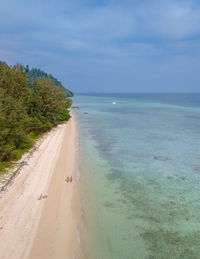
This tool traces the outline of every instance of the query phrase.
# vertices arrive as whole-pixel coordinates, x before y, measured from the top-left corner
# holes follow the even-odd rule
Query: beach
[[[76,201],[75,195],[76,183],[75,176],[76,166],[76,128],[73,116],[67,123],[58,126],[52,130],[39,140],[34,151],[24,164],[19,174],[1,195],[0,204],[0,242],[1,246],[0,253],[0,258],[12,259],[17,258],[73,258],[78,252],[77,225],[79,212],[76,210],[77,204],[73,205]],[[66,177],[72,175],[73,179],[72,184],[65,181]]]

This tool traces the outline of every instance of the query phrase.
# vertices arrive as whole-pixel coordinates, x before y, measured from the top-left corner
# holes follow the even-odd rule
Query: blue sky
[[[0,5],[0,60],[5,60],[9,65],[17,62],[40,68],[56,76],[67,87],[76,92],[200,92],[200,1],[192,0],[117,0],[113,1],[99,0],[19,0],[1,0]]]

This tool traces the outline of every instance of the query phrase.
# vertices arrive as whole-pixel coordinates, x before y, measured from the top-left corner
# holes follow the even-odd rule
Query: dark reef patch
[[[170,160],[168,157],[164,156],[154,156],[154,158],[155,160],[166,161]]]
[[[103,204],[105,207],[111,208],[115,208],[115,207],[114,203],[107,201]]]
[[[111,173],[107,174],[106,176],[108,180],[112,180],[119,179],[121,177],[122,173],[120,170],[116,169],[112,169]]]
[[[147,231],[145,231],[141,234],[140,235],[144,240],[148,247],[151,253],[151,256],[153,256],[156,258],[164,258],[162,259],[175,258],[179,259],[186,258],[192,258],[196,259],[199,258],[200,248],[199,250],[200,231],[190,234],[192,233],[187,233],[187,234],[170,231],[164,230],[166,229],[160,228],[162,229],[150,229]],[[168,256],[171,255],[171,257]]]
[[[187,222],[193,221],[193,223],[197,224],[197,230],[200,225],[200,215],[193,216],[192,207],[192,203],[188,203],[183,196],[179,194],[173,195],[159,183],[152,179],[150,179],[145,182],[127,179],[124,179],[120,186],[121,193],[124,198],[121,198],[120,201],[124,199],[127,201],[128,213],[126,219],[132,222],[137,230],[140,236],[144,241],[145,245],[149,251],[150,257],[147,258],[161,258],[166,259],[171,258],[199,258],[200,251],[200,247],[198,243],[200,239],[200,231],[183,231],[184,227]],[[180,229],[176,227],[180,225]],[[163,200],[162,197],[166,197]],[[168,256],[172,254],[172,257]]]

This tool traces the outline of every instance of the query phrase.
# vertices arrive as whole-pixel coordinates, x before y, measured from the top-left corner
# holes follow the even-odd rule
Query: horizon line
[[[200,94],[200,92],[72,92],[75,94]]]

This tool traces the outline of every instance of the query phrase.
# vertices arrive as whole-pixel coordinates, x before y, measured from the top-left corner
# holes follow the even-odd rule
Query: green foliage
[[[27,86],[27,77],[22,65],[16,64],[12,69],[5,64],[0,64],[0,88],[2,93],[6,96],[12,97],[18,101],[22,102],[25,106],[26,106],[29,100],[29,90]]]
[[[62,109],[59,114],[59,121],[61,122],[69,120],[71,116],[70,115],[67,109]]]
[[[62,90],[62,89],[55,87],[51,80],[49,79],[41,79],[39,80],[34,82],[33,87],[33,95],[32,99],[30,115],[39,119],[39,121],[45,123],[43,124],[49,123],[54,126],[61,122],[62,122],[64,117],[60,118],[60,113],[65,114],[63,113],[68,114],[69,102],[71,103],[66,97]]]
[[[72,97],[73,95],[73,93],[69,90],[64,87],[60,81],[59,81],[54,77],[50,74],[48,74],[43,71],[39,69],[33,68],[30,71],[28,64],[25,68],[25,72],[27,73],[28,82],[28,86],[31,88],[32,88],[35,80],[44,79],[50,79],[54,85],[62,89],[63,91],[67,96],[68,97]]]
[[[57,87],[50,78],[41,78],[33,82],[31,89],[28,86],[27,74],[29,70],[28,65],[24,70],[23,66],[18,64],[12,67],[8,67],[5,63],[0,62],[0,170],[5,167],[8,161],[19,159],[34,143],[40,134],[49,130],[60,123],[61,123],[70,119],[69,109],[72,103],[72,100],[66,96],[61,87]]]
[[[8,161],[4,162],[1,162],[0,160],[0,175],[2,175],[6,173],[8,168],[10,168],[14,165],[12,163]]]

